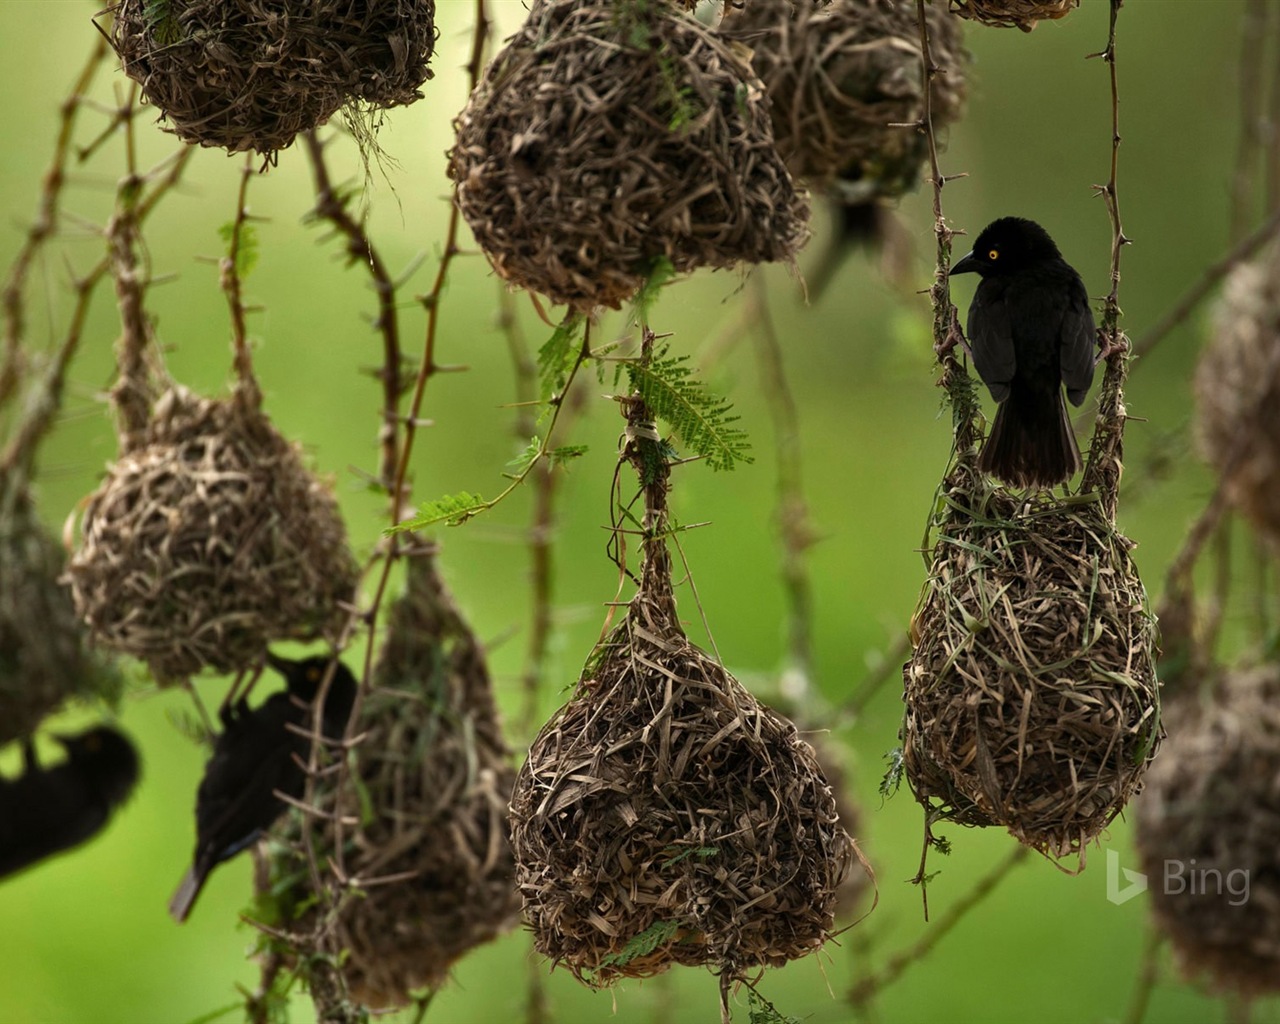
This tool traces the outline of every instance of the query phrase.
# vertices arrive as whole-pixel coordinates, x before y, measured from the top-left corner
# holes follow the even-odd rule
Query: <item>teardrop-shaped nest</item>
[[[660,260],[668,260],[678,272],[791,259],[807,238],[808,209],[774,147],[766,97],[752,69],[706,27],[665,0],[537,0],[524,26],[492,61],[456,122],[458,137],[448,165],[463,216],[500,277],[580,310],[620,305],[634,296]]]
[[[976,21],[995,27],[1016,27],[1025,32],[1031,32],[1039,21],[1060,19],[1079,6],[1079,0],[950,0],[950,9],[960,17]]]
[[[1154,660],[1155,623],[1130,553],[1131,543],[1118,533],[1098,502],[1085,496],[1062,502],[1046,492],[1024,498],[983,484],[972,469],[960,466],[943,485],[929,572],[912,624],[914,651],[904,670],[906,708],[903,747],[907,777],[916,796],[932,816],[968,825],[1003,825],[1024,844],[1050,857],[1084,856],[1087,844],[1101,833],[1137,791],[1162,737]]]
[[[32,735],[41,721],[71,697],[96,695],[110,699],[119,693],[121,678],[106,662],[88,649],[86,633],[75,612],[69,590],[60,582],[66,554],[38,518],[28,493],[0,470],[0,745]]]
[[[1149,884],[1152,912],[1159,927],[1170,938],[1185,976],[1204,980],[1213,988],[1252,997],[1280,992],[1280,665],[1270,664],[1226,671],[1209,693],[1181,692],[1167,705],[1168,740],[1163,754],[1149,773],[1146,789],[1136,805],[1136,844]]]
[[[763,82],[769,98],[775,141],[791,172],[817,188],[829,188],[839,178],[840,197],[849,202],[898,197],[918,184],[920,167],[928,157],[927,136],[910,126],[925,116],[920,37],[915,3],[886,0],[834,0],[826,5],[809,0],[750,0],[741,10],[727,13],[720,32],[751,47],[753,68]],[[937,130],[960,118],[966,95],[966,55],[959,21],[943,8],[928,4],[925,12],[933,60],[947,72],[933,79],[930,120]]]
[[[799,737],[793,724],[761,704],[718,663],[684,637],[670,596],[645,586],[632,601],[624,619],[594,651],[572,698],[539,733],[517,780],[511,808],[517,876],[537,949],[592,986],[659,973],[674,964],[711,965],[727,976],[762,965],[777,966],[818,949],[831,935],[836,894],[858,853],[838,818],[834,798],[810,746]]]
[[[226,399],[205,399],[177,385],[161,395],[138,445],[122,453],[88,501],[81,525],[82,540],[67,569],[76,607],[97,643],[144,660],[162,686],[207,668],[229,673],[260,663],[269,643],[282,640],[335,639],[348,616],[358,579],[358,568],[348,548],[345,529],[331,491],[304,467],[298,448],[284,439],[259,409],[240,392]]]
[[[1228,473],[1228,496],[1268,541],[1280,550],[1280,248],[1273,247],[1257,260],[1237,266],[1228,277],[1217,313],[1214,335],[1201,356],[1195,375],[1197,445],[1206,461],[1219,473]]]
[[[428,65],[435,44],[434,0],[259,0],[123,0],[111,8],[110,38],[126,74],[141,85],[145,98],[160,110],[170,130],[187,142],[234,151],[254,150],[268,155],[289,145],[297,134],[321,125],[346,104],[359,103],[378,108],[407,104],[422,96],[418,89],[431,75]]]
[[[354,732],[361,737],[354,751],[354,778],[345,782],[337,810],[348,822],[338,835],[330,818],[319,827],[314,846],[324,864],[342,842],[344,875],[370,883],[341,902],[337,913],[325,922],[344,954],[340,967],[352,999],[374,1008],[409,1005],[416,990],[441,986],[453,964],[469,950],[500,935],[518,922],[521,901],[515,885],[507,812],[515,771],[501,730],[483,650],[437,572],[433,554],[409,557],[407,591],[390,610],[388,632]],[[293,885],[278,886],[287,929],[304,932],[315,925],[306,858],[296,844],[283,850],[272,869],[278,878],[293,875]],[[322,781],[315,801],[326,813],[334,808],[333,786]],[[296,912],[304,915],[303,924],[289,920]],[[289,831],[298,836],[296,817]]]

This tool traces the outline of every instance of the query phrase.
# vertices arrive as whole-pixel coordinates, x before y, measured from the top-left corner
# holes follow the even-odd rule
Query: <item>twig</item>
[[[1280,208],[1280,59],[1280,20],[1273,5],[1266,5],[1272,20],[1270,39],[1272,49],[1270,63],[1272,69],[1265,134],[1267,140],[1266,161],[1266,208],[1273,213]]]
[[[1239,93],[1241,135],[1238,143],[1234,174],[1231,183],[1231,211],[1230,228],[1232,241],[1239,238],[1252,218],[1252,209],[1256,201],[1256,185],[1259,155],[1263,145],[1263,99],[1262,72],[1265,50],[1268,0],[1249,0],[1241,24],[1241,41]]]
[[[27,280],[37,254],[43,245],[56,231],[61,199],[77,116],[83,100],[108,52],[107,41],[99,36],[69,95],[59,107],[59,126],[52,159],[43,177],[36,215],[11,266],[0,297],[0,305],[3,309],[3,342],[0,348],[0,408],[13,393],[22,373],[22,348],[25,331],[24,294]]]
[[[977,881],[969,892],[957,900],[912,946],[890,958],[882,969],[860,980],[848,995],[848,1001],[856,1009],[865,1005],[880,991],[892,984],[913,964],[925,958],[968,913],[992,892],[1017,865],[1027,858],[1029,849],[1019,844],[991,871]]]
[[[850,697],[839,705],[839,711],[843,717],[858,718],[882,686],[890,679],[900,675],[903,660],[911,654],[911,643],[909,635],[904,632],[896,638],[888,649],[881,654],[879,662],[867,672],[862,681],[853,689]]]
[[[227,255],[219,261],[220,285],[227,299],[232,324],[233,362],[238,381],[237,393],[255,406],[261,401],[261,394],[253,374],[251,353],[247,333],[246,313],[243,300],[240,267],[245,244],[245,228],[249,218],[247,208],[247,193],[249,181],[254,174],[254,155],[249,153],[241,172],[237,198],[236,213],[233,220]]]
[[[1159,974],[1159,953],[1164,941],[1163,935],[1154,927],[1149,926],[1147,931],[1135,984],[1124,1020],[1124,1024],[1142,1024],[1147,1012],[1151,995]]]
[[[1171,332],[1184,321],[1199,304],[1232,269],[1252,256],[1264,245],[1280,233],[1280,210],[1277,210],[1262,224],[1247,236],[1232,246],[1230,250],[1204,270],[1201,276],[1178,301],[1133,347],[1134,357],[1140,359],[1148,354]]]
[[[313,129],[303,136],[315,183],[316,197],[314,217],[329,221],[346,240],[347,265],[361,264],[369,272],[378,304],[378,313],[373,325],[381,334],[383,345],[383,364],[378,376],[383,388],[383,422],[379,432],[380,459],[378,479],[390,497],[392,523],[398,522],[404,514],[401,502],[393,491],[399,455],[399,404],[406,387],[401,377],[402,365],[396,284],[362,223],[350,213],[350,196],[339,192],[333,187],[324,156],[324,146]]]
[[[1089,56],[1102,58],[1109,71],[1111,110],[1110,124],[1111,148],[1108,179],[1105,185],[1094,185],[1095,193],[1104,198],[1112,230],[1110,257],[1110,288],[1104,300],[1101,336],[1106,365],[1088,460],[1080,487],[1082,493],[1096,490],[1101,494],[1103,507],[1110,518],[1114,520],[1123,458],[1123,435],[1126,416],[1123,399],[1123,391],[1129,357],[1128,341],[1119,328],[1121,313],[1118,300],[1122,248],[1131,241],[1123,233],[1118,196],[1118,158],[1121,139],[1119,128],[1119,101],[1116,50],[1116,31],[1117,19],[1123,0],[1110,0],[1108,40],[1104,51]]]

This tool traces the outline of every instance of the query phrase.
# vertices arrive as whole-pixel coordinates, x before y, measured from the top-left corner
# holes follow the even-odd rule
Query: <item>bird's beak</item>
[[[948,276],[979,271],[979,262],[971,250],[950,268]]]

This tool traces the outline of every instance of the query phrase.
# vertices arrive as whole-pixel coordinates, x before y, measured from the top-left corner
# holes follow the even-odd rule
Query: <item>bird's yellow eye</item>
[[[988,251],[987,256],[989,260],[994,261],[998,259],[999,255],[999,250],[994,248]]]
[[[318,683],[322,677],[322,673],[320,669],[313,667],[308,669],[306,675],[309,682]]]

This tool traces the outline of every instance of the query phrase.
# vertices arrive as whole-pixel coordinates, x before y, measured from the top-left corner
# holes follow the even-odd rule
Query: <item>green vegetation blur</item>
[[[814,588],[815,682],[833,706],[850,697],[905,630],[925,573],[920,550],[926,517],[949,452],[949,426],[934,379],[927,300],[933,244],[927,192],[918,193],[897,211],[916,251],[904,281],[890,284],[876,259],[854,252],[820,302],[805,305],[797,277],[782,266],[762,269],[801,423],[804,485],[820,540],[808,553]],[[251,864],[246,855],[216,871],[190,923],[175,927],[165,908],[192,851],[194,794],[205,756],[170,720],[191,705],[183,691],[156,693],[140,676],[120,716],[144,754],[144,779],[132,800],[93,844],[0,883],[0,1022],[179,1024],[231,1007],[257,982],[252,930],[238,919],[251,900]],[[1118,196],[1127,235],[1120,295],[1126,331],[1139,338],[1229,245],[1229,188],[1240,127],[1235,70],[1244,0],[1131,0],[1120,13],[1118,53],[1122,126]],[[1031,33],[967,26],[972,62],[968,114],[947,135],[943,171],[968,174],[945,188],[946,215],[971,237],[997,215],[1028,215],[1046,226],[1096,297],[1106,292],[1111,227],[1092,186],[1107,179],[1110,144],[1108,75],[1103,61],[1085,59],[1106,45],[1108,4],[1089,0],[1078,10]],[[267,412],[334,479],[358,554],[367,556],[385,523],[384,505],[364,484],[376,466],[381,343],[369,324],[375,301],[362,268],[344,266],[340,243],[307,219],[313,187],[300,145],[248,186],[261,255],[245,286]],[[1035,856],[1025,859],[928,954],[877,996],[875,1021],[1108,1021],[1125,1019],[1146,939],[1146,897],[1117,906],[1106,900],[1106,851],[1135,868],[1128,824],[1118,820],[1076,877]],[[707,522],[682,541],[707,623],[726,665],[761,694],[777,693],[785,649],[773,429],[742,307],[745,278],[725,272],[680,281],[666,290],[652,317],[677,351],[708,358],[707,383],[733,400],[753,441],[755,462],[726,474],[693,463],[677,471],[672,502],[681,522]],[[1006,833],[949,828],[952,856],[931,859],[930,925],[915,887],[923,814],[906,790],[883,802],[876,790],[901,720],[900,677],[895,669],[856,722],[832,715],[864,813],[856,835],[878,875],[879,907],[817,955],[765,975],[759,989],[785,1013],[816,1024],[854,1019],[844,995],[854,980],[921,940],[1015,845]],[[467,368],[430,380],[412,470],[417,500],[466,490],[492,497],[528,437],[516,437],[512,362],[497,317],[501,284],[473,250],[454,264],[442,302],[438,360]],[[418,266],[402,295],[428,291],[449,215],[444,156],[463,97],[473,2],[438,0],[439,47],[423,101],[384,117],[366,193],[370,233],[391,268]],[[157,328],[175,378],[204,393],[218,393],[230,379],[229,322],[218,284],[219,227],[232,219],[242,158],[204,150],[146,230]],[[1213,485],[1190,447],[1190,375],[1211,318],[1205,306],[1132,370],[1121,528],[1134,539],[1146,586],[1157,597],[1167,562]],[[9,42],[0,71],[0,266],[12,260],[35,206],[58,126],[58,107],[94,37],[92,3],[10,0],[0,5],[0,36]],[[553,1021],[705,1022],[717,1019],[715,978],[692,969],[594,994],[533,956],[528,934],[518,931],[462,960],[426,1018],[450,1024],[523,1020],[529,975],[543,975]],[[567,440],[591,446],[562,481],[555,553],[555,641],[540,719],[559,705],[598,634],[619,579],[604,550],[619,419],[606,382],[590,379],[587,414]],[[528,489],[465,527],[439,530],[445,574],[489,650],[504,709],[515,721],[528,626]],[[39,458],[38,502],[57,530],[114,456],[114,435],[103,395],[111,380],[117,324],[108,286],[97,293],[61,422]],[[37,265],[29,315],[29,343],[46,346],[66,319],[71,275],[98,260],[104,243],[87,225],[104,223],[124,158],[118,137],[68,183],[65,240]],[[1221,1019],[1223,1005],[1180,981],[1165,953],[1146,1017],[1151,1024]],[[138,122],[140,162],[149,167],[177,148],[147,107]],[[357,185],[364,173],[353,141],[334,127],[330,169]],[[520,327],[536,346],[550,333],[524,296],[515,297]],[[515,29],[525,10],[517,0],[493,0],[498,40]],[[814,240],[799,262],[803,272],[831,234],[827,210],[815,202]],[[402,312],[408,354],[418,352],[426,317],[411,303]],[[128,87],[112,63],[93,91],[108,106]],[[707,639],[687,586],[681,607],[695,640]],[[594,340],[624,336],[625,317],[607,316]],[[199,679],[200,694],[216,706],[227,680]],[[1235,634],[1246,634],[1247,600],[1230,607]],[[51,724],[77,726],[98,714],[80,707]],[[298,994],[292,1020],[312,1021],[310,1001]],[[1280,1020],[1278,1005],[1256,1005],[1254,1021]],[[17,751],[0,754],[0,772],[17,770]],[[954,289],[963,314],[975,280]],[[107,120],[88,112],[86,130]]]

